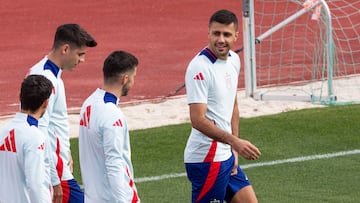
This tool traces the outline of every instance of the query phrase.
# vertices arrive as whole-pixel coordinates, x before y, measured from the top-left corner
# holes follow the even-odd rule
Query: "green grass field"
[[[240,119],[240,133],[242,137],[257,145],[262,152],[261,158],[256,161],[239,160],[239,164],[245,168],[244,170],[252,183],[260,203],[352,203],[359,202],[360,174],[360,105],[349,105],[293,111],[274,115]],[[132,156],[138,192],[143,203],[177,203],[190,202],[191,186],[185,175],[183,160],[183,152],[190,129],[190,124],[177,125],[130,132],[132,145]],[[79,168],[77,139],[72,139],[71,144],[75,166],[74,173],[77,180],[81,183],[81,176]],[[338,156],[333,157],[334,153],[343,152]]]

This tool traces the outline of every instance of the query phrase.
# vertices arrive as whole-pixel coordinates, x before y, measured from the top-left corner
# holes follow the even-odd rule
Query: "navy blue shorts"
[[[84,201],[84,194],[80,187],[75,179],[70,179],[72,180],[62,181],[61,180],[61,184],[63,192],[63,203],[83,203]]]
[[[231,172],[233,168],[235,159],[232,155],[228,160],[221,162],[190,163],[185,163],[186,170],[188,178],[192,184],[192,203],[207,203],[212,201],[221,203],[225,200],[229,203],[235,193],[244,187],[250,185],[250,183],[246,176],[238,165],[238,172],[236,176],[231,176]]]

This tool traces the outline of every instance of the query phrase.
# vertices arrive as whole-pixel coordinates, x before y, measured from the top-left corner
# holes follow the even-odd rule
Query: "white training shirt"
[[[44,147],[45,138],[42,132],[37,128],[38,122],[36,119],[26,114],[21,113],[17,113],[13,119],[0,130],[0,203],[51,203],[50,187],[49,180],[46,180],[45,160],[44,151]]]
[[[64,84],[61,78],[62,70],[55,64],[46,57],[33,66],[30,70],[30,75],[43,75],[51,81],[53,86],[53,90],[49,100],[49,104],[45,113],[39,121],[39,129],[43,131],[48,136],[47,139],[50,145],[49,154],[50,152],[51,170],[51,182],[53,186],[58,185],[60,182],[59,176],[63,180],[70,180],[74,178],[68,166],[69,159],[70,143],[69,128],[67,108]]]
[[[238,78],[240,71],[240,60],[236,52],[230,51],[227,60],[218,59],[208,48],[205,48],[196,56],[192,60],[189,64],[186,72],[185,79],[187,98],[188,104],[197,103],[207,104],[206,118],[223,130],[231,133],[231,121],[238,83]],[[227,160],[231,155],[231,149],[230,145],[215,141],[194,128],[193,127],[187,142],[184,154],[184,163],[216,162]]]
[[[79,140],[79,152],[80,164],[85,193],[85,202],[92,203],[114,203],[118,202],[127,203],[133,203],[140,202],[134,181],[134,176],[131,158],[130,139],[127,124],[124,115],[118,106],[119,100],[116,96],[101,89],[97,89],[93,94],[88,97],[81,108],[80,117]]]

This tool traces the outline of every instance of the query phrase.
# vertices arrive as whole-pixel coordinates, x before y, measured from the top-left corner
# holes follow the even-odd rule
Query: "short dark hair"
[[[70,46],[82,47],[85,46],[90,47],[94,47],[98,44],[97,43],[93,37],[77,24],[63,24],[58,27],[55,34],[53,48],[57,48],[64,44],[70,44]]]
[[[237,31],[238,27],[238,20],[235,14],[229,10],[223,9],[215,12],[211,17],[209,21],[209,27],[213,22],[217,22],[222,24],[229,25],[232,23],[234,23],[235,28]]]
[[[44,102],[45,100],[49,98],[52,92],[53,85],[52,85],[51,81],[44,76],[42,75],[28,75],[23,81],[21,85],[20,96],[21,109],[24,110],[28,110],[34,113],[39,109]]]
[[[127,52],[123,51],[114,51],[106,58],[104,62],[103,69],[104,82],[107,84],[111,84],[117,81],[119,75],[127,72],[135,70],[135,68],[138,64],[138,59],[133,55]]]

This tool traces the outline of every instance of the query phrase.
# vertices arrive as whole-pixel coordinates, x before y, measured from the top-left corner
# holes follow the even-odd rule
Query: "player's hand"
[[[240,139],[236,139],[232,144],[232,148],[238,152],[242,157],[248,160],[255,160],[259,158],[261,154],[261,153],[257,147],[248,141],[238,138]]]
[[[68,166],[70,170],[71,173],[73,173],[73,161],[71,153],[71,151],[69,151],[68,154],[69,159]]]
[[[234,159],[235,157],[234,164],[233,168],[231,172],[231,176],[233,176],[237,175],[238,171],[237,168],[238,170],[238,153],[234,150],[233,149]]]
[[[53,196],[53,203],[62,203],[63,193],[62,188],[60,183],[59,185],[53,186],[54,193]]]

